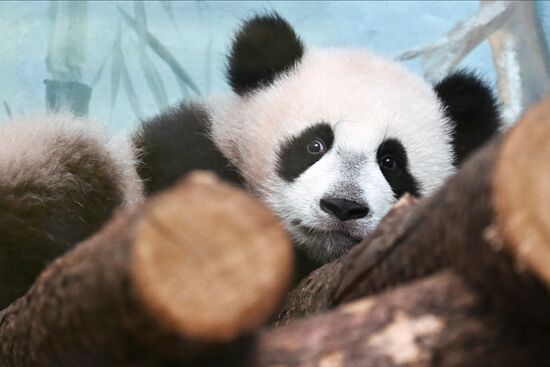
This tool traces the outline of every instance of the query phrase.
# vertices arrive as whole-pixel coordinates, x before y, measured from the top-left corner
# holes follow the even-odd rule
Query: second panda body
[[[306,48],[288,23],[277,15],[255,16],[245,22],[235,37],[228,61],[227,78],[235,94],[225,99],[183,105],[143,124],[135,135],[135,144],[142,155],[141,176],[149,193],[164,189],[192,169],[211,169],[232,182],[242,185],[272,208],[300,248],[315,262],[324,263],[339,256],[371,232],[399,196],[406,192],[419,196],[430,194],[460,163],[464,157],[498,130],[499,120],[495,100],[489,88],[475,75],[462,72],[451,75],[433,87],[398,64],[363,50],[325,49]]]
[[[136,161],[131,148],[123,139],[110,139],[97,122],[65,113],[36,113],[31,115],[14,117],[0,127],[0,310],[26,292],[36,277],[48,263],[99,230],[111,217],[114,211],[121,207],[131,208],[137,206],[143,199],[142,182],[135,170]]]

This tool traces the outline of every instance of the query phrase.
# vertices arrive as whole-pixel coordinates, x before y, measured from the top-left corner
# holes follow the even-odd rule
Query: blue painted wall
[[[479,3],[475,1],[435,1],[431,2],[413,1],[396,2],[324,1],[274,1],[242,2],[230,1],[208,2],[171,2],[174,24],[160,1],[145,2],[149,30],[171,51],[198,86],[202,95],[219,94],[228,91],[223,75],[225,56],[233,33],[241,18],[259,12],[275,10],[288,19],[307,44],[332,47],[366,47],[391,57],[406,49],[433,41],[443,35],[458,21],[466,19],[476,12]],[[14,113],[44,108],[45,92],[43,80],[49,78],[45,62],[48,38],[48,2],[19,2],[0,2],[0,101],[5,101]],[[90,2],[88,4],[88,36],[86,41],[87,53],[82,82],[90,83],[105,58],[109,59],[109,55],[120,19],[118,7],[134,15],[133,3],[129,1]],[[135,86],[144,115],[151,116],[158,112],[158,108],[148,87],[138,60],[136,33],[123,24],[122,42],[129,73]],[[105,121],[110,120],[111,86],[111,65],[107,63],[100,80],[94,87],[90,107],[90,116]],[[125,130],[133,126],[137,119],[129,104],[121,86],[110,126],[113,131]],[[461,66],[476,69],[494,82],[493,66],[489,46],[484,42],[465,59]],[[174,76],[167,66],[151,53],[172,104],[183,98],[196,98],[193,93],[182,95]],[[550,3],[540,1],[537,5],[544,22],[544,29],[550,29]],[[412,71],[420,72],[419,62],[409,62]],[[0,120],[7,118],[4,109],[0,106]]]

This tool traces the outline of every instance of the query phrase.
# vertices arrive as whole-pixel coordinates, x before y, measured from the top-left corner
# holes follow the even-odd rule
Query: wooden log
[[[291,279],[292,251],[288,237],[269,210],[240,190],[219,181],[209,174],[197,173],[175,188],[151,199],[138,210],[121,212],[100,232],[48,266],[25,296],[0,313],[0,366],[155,366],[173,359],[184,361],[197,357],[206,347],[217,346],[246,334],[269,318],[280,301]]]
[[[338,305],[431,273],[451,265],[469,281],[473,283],[502,308],[517,316],[519,320],[550,327],[550,298],[548,288],[550,280],[550,218],[547,209],[550,203],[550,101],[539,105],[526,114],[517,125],[500,139],[496,139],[465,163],[459,172],[448,180],[441,189],[432,196],[390,212],[371,236],[338,260],[319,269],[303,280],[288,296],[278,318],[278,323],[283,324],[297,317],[318,313]]]
[[[461,277],[448,270],[377,295],[341,306],[330,312],[296,321],[288,325],[263,330],[257,336],[247,364],[238,365],[253,367],[303,367],[326,366],[337,367],[402,366],[454,366],[458,367],[475,366],[550,366],[549,334],[517,327],[488,307],[479,294],[464,283]]]

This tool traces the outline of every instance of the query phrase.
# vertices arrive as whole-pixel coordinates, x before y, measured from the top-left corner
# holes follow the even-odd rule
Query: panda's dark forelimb
[[[304,47],[301,40],[287,21],[276,13],[271,13],[264,15],[257,15],[245,21],[235,37],[228,57],[227,72],[228,81],[234,92],[240,95],[269,84],[280,74],[290,70],[296,63],[300,61],[304,53]]]
[[[146,194],[151,194],[169,187],[189,172],[200,169],[213,171],[222,178],[242,187],[243,181],[238,171],[220,151],[210,136],[210,129],[211,123],[209,114],[202,105],[183,103],[148,121],[144,121],[133,137],[133,141],[139,156],[138,174],[144,181],[145,190]]]
[[[498,132],[501,124],[498,102],[492,90],[483,79],[473,72],[465,70],[460,70],[446,77],[435,85],[434,89],[442,102],[446,113],[453,123],[453,144],[455,152],[454,164],[458,166],[471,152],[482,145]]]

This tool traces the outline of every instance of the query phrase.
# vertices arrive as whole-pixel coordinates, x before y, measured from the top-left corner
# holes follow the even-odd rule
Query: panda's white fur
[[[386,137],[397,138],[406,147],[411,175],[418,181],[421,195],[427,195],[454,171],[451,141],[451,128],[442,106],[432,86],[406,70],[400,65],[363,50],[321,49],[306,50],[304,56],[292,69],[276,79],[271,85],[242,97],[235,97],[224,105],[212,104],[212,137],[221,149],[239,169],[251,191],[270,205],[300,245],[305,246],[316,260],[326,261],[341,254],[360,239],[367,236],[395,201],[394,193],[381,172],[376,155],[378,147]],[[334,129],[334,145],[326,155],[292,182],[288,183],[277,174],[278,149],[285,140],[298,134],[312,124],[320,121],[328,122]],[[321,210],[319,199],[338,191],[340,197],[367,202],[371,213],[365,218],[343,222]],[[361,167],[352,172],[348,169],[351,164]],[[300,227],[315,229],[306,234]],[[345,187],[357,187],[351,191]],[[298,219],[301,225],[293,225]]]

